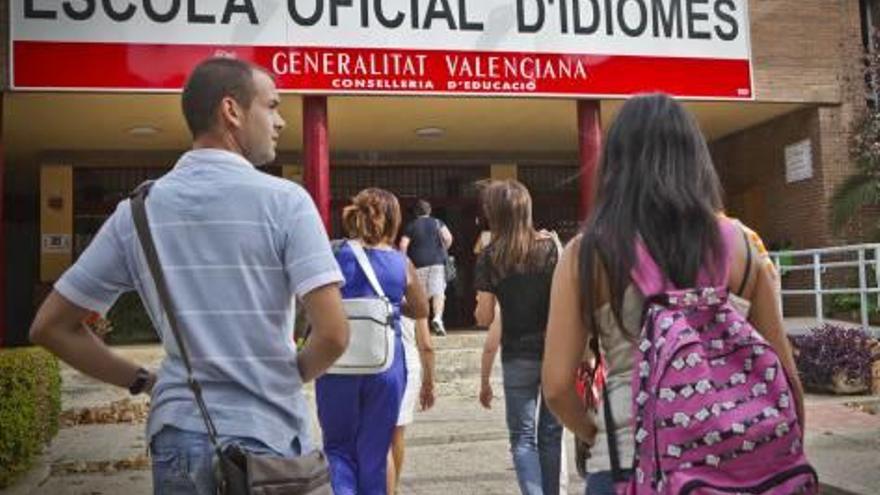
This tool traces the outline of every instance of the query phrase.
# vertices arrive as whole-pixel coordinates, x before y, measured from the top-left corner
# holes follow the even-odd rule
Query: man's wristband
[[[139,368],[136,373],[135,378],[128,388],[131,395],[137,395],[143,392],[148,384],[150,379],[150,375],[149,371],[143,368]]]

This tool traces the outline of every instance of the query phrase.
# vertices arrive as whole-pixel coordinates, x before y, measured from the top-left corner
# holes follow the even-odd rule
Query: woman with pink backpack
[[[598,432],[607,443],[610,463],[587,476],[587,494],[625,494],[817,493],[818,481],[803,452],[803,393],[783,326],[772,266],[755,261],[757,254],[740,224],[722,215],[721,187],[704,139],[694,118],[678,103],[664,95],[635,96],[623,106],[608,133],[599,168],[596,205],[582,233],[567,245],[554,274],[542,378],[545,400],[561,421],[589,446],[596,446]],[[606,371],[605,386],[595,413],[586,412],[575,388],[575,371],[589,348],[599,353]]]

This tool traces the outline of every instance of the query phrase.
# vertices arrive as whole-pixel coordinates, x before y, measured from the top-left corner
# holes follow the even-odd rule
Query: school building
[[[449,291],[448,326],[471,326],[473,303],[471,277],[479,211],[474,182],[486,178],[516,177],[531,188],[537,225],[571,237],[588,207],[601,133],[628,94],[658,90],[677,95],[697,117],[706,135],[725,189],[727,210],[757,230],[771,247],[817,247],[859,241],[858,228],[841,238],[829,228],[829,202],[834,189],[853,169],[848,151],[854,126],[868,108],[863,59],[879,9],[874,0],[409,0],[77,0],[0,0],[2,123],[0,269],[0,346],[24,343],[35,310],[55,279],[77,258],[120,199],[141,181],[164,174],[191,142],[180,111],[179,90],[190,67],[207,56],[234,56],[254,61],[275,75],[283,95],[282,114],[287,122],[277,161],[264,172],[303,182],[315,199],[333,235],[339,235],[338,209],[361,188],[375,185],[395,192],[407,208],[418,198],[428,199],[456,236],[453,248],[461,276]]]

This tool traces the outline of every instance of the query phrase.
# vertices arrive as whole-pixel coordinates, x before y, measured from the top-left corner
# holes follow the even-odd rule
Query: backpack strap
[[[366,254],[364,249],[358,241],[354,240],[348,240],[347,242],[353,253],[358,264],[368,280],[373,289],[380,298],[387,299],[387,298],[378,280],[374,270]]]
[[[203,397],[201,385],[195,376],[177,315],[177,310],[169,290],[151,231],[146,206],[146,200],[154,181],[147,181],[138,186],[130,197],[130,204],[137,237],[141,246],[151,276],[152,276],[159,299],[160,311],[164,312],[180,353],[180,357],[186,370],[188,385],[194,396],[195,401],[205,424],[208,437],[215,450],[219,452],[221,448],[218,432]]]
[[[742,232],[742,236],[745,243],[746,253],[746,263],[744,272],[744,276],[740,285],[736,293],[738,296],[742,296],[745,290],[750,276],[752,261],[752,251],[750,242],[748,238],[748,235],[744,229],[740,225],[740,229]]]
[[[739,240],[742,229],[732,220],[723,217],[718,220],[719,233],[723,250],[717,254],[715,260],[707,260],[699,271],[695,287],[726,287],[730,271],[730,253],[734,251],[733,247]],[[648,299],[652,296],[665,292],[682,288],[677,288],[667,279],[662,270],[652,256],[643,240],[638,236],[635,245],[636,262],[631,271],[631,278],[642,294]]]

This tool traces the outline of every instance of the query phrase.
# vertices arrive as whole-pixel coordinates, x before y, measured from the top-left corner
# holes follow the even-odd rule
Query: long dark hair
[[[495,247],[490,256],[492,264],[500,273],[505,274],[523,271],[536,242],[536,233],[532,220],[532,199],[526,187],[518,181],[510,179],[489,182],[482,191],[483,210],[488,221],[492,235],[492,242]]]
[[[701,267],[724,253],[716,217],[723,208],[721,186],[703,136],[694,118],[676,100],[661,94],[635,96],[624,104],[608,133],[598,170],[596,205],[586,224],[579,257],[581,283],[583,288],[587,321],[594,321],[595,301],[598,263],[602,263],[608,276],[612,310],[619,324],[623,322],[621,317],[624,293],[631,282],[630,273],[636,262],[635,242],[639,235],[668,281],[681,288],[694,286]]]

